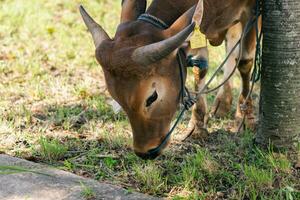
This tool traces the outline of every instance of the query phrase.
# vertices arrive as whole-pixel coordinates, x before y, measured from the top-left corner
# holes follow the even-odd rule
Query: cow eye
[[[152,105],[158,98],[158,95],[156,91],[154,91],[154,92],[146,101],[146,107],[148,107]]]

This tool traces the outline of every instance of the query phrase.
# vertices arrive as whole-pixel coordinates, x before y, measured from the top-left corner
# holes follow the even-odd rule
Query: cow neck
[[[194,5],[196,4],[198,0],[184,0],[186,1],[178,0],[153,0],[153,1],[147,10],[146,13],[156,17],[162,20],[168,25],[170,26],[183,14]]]

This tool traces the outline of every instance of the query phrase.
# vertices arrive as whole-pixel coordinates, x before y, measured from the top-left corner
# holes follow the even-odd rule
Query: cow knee
[[[242,75],[247,74],[249,74],[252,68],[253,64],[253,59],[244,59],[240,60],[238,67],[239,70]]]

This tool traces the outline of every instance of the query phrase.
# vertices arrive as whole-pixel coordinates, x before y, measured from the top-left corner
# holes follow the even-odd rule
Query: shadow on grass
[[[43,123],[47,123],[57,128],[60,128],[64,130],[68,130],[72,129],[77,130],[79,129],[90,121],[94,121],[96,123],[105,123],[126,122],[126,115],[122,112],[115,114],[108,103],[107,98],[103,95],[97,95],[95,96],[91,96],[87,98],[82,101],[75,104],[55,105],[50,105],[32,113],[32,117]]]

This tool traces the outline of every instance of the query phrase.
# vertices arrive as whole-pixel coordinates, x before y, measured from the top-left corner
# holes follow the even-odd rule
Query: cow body
[[[146,0],[123,0],[121,22],[113,39],[109,38],[105,31],[81,8],[82,16],[92,35],[96,46],[96,57],[103,69],[108,89],[113,98],[119,103],[128,115],[133,132],[133,143],[135,152],[142,158],[153,158],[161,153],[149,156],[148,152],[159,145],[165,137],[170,128],[170,124],[180,101],[180,74],[176,54],[195,27],[191,23],[195,7],[199,0],[154,0],[146,12],[164,22],[171,27],[164,30],[160,29],[152,24],[136,19],[140,14],[144,13],[146,6]],[[254,5],[254,0],[203,0],[204,12],[200,27],[202,33],[204,33],[211,44],[220,45],[227,38],[228,50],[232,45],[239,37],[246,23],[251,17],[251,10]],[[243,81],[243,87],[240,99],[244,100],[249,90],[249,76],[253,60],[255,39],[251,30],[244,42],[242,60],[239,67]],[[205,127],[204,119],[207,111],[205,97],[201,96],[194,107],[188,131],[204,137],[207,133]],[[215,114],[222,114],[221,111],[226,112],[231,100],[230,82],[219,91],[215,106]],[[196,89],[199,90],[203,87],[206,70],[199,71],[195,70]],[[193,50],[185,47],[185,54],[191,54],[196,57],[202,57],[207,59],[208,55],[205,48]],[[225,75],[234,63],[235,56],[234,54],[227,64],[225,70]]]

